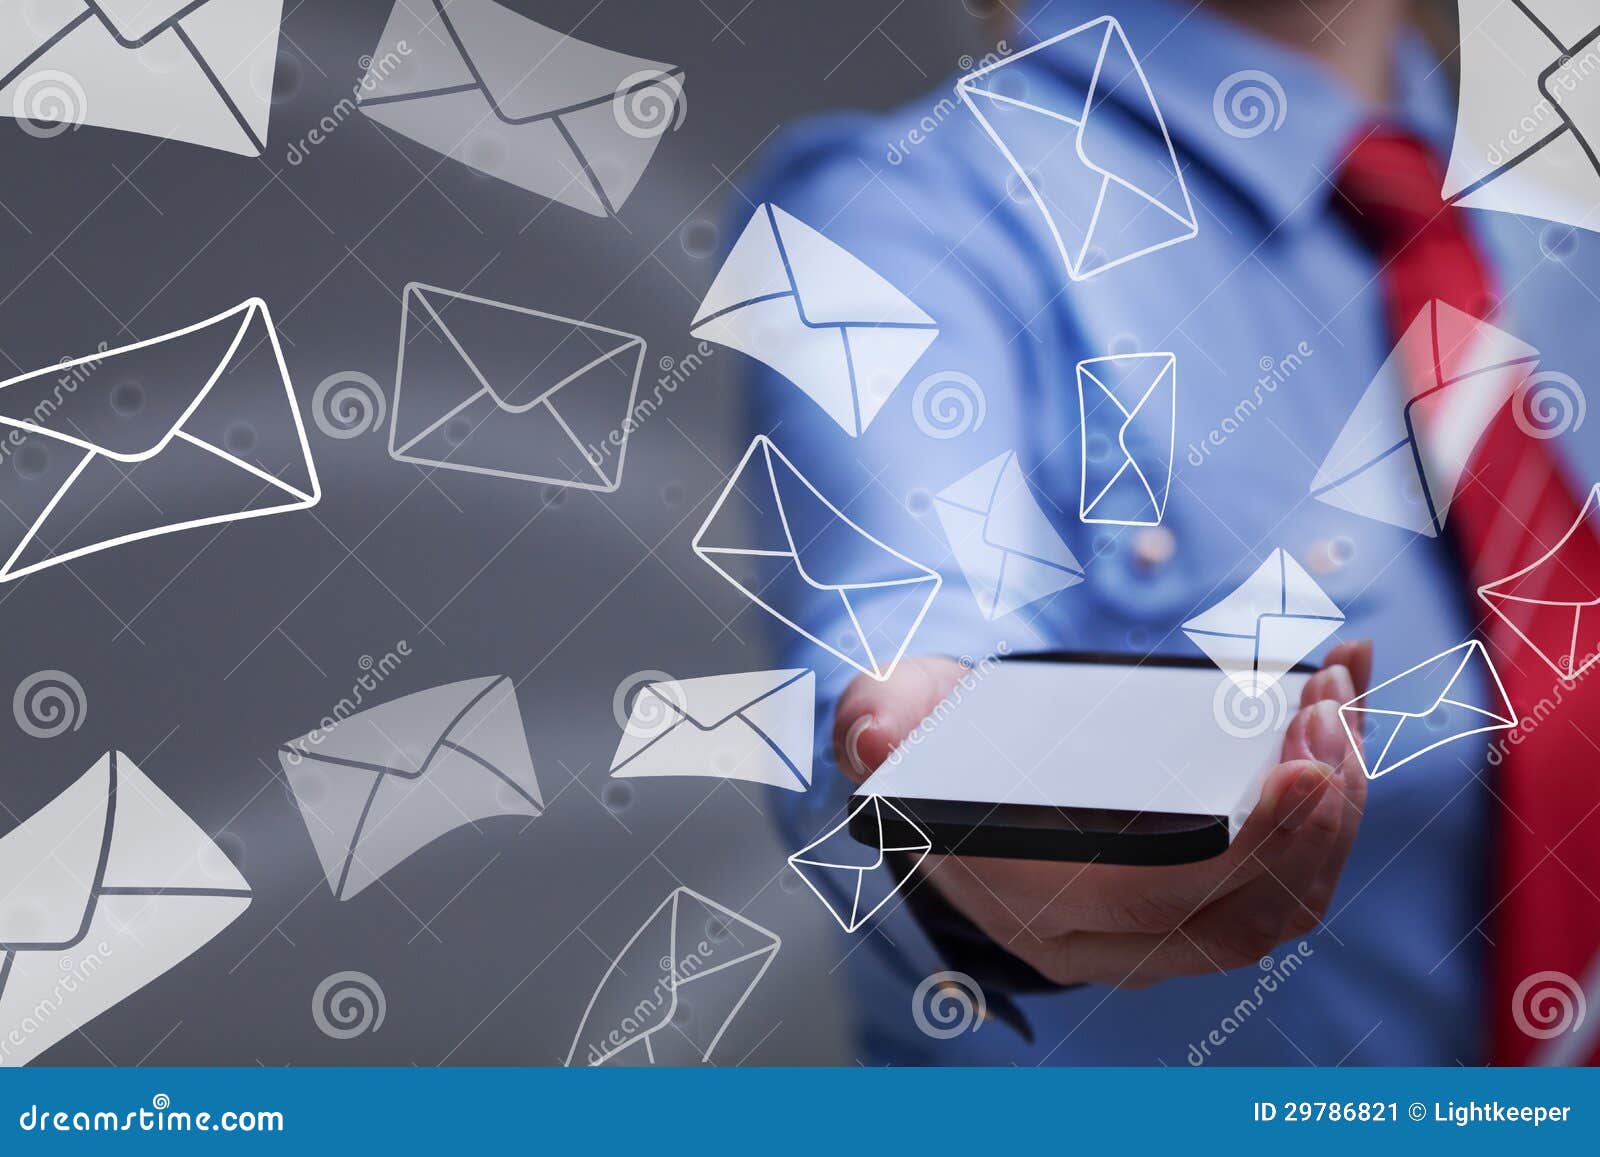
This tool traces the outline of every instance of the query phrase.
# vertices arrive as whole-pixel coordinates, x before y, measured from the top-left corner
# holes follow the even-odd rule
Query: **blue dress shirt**
[[[1279,546],[1304,563],[1348,618],[1336,639],[1374,638],[1379,681],[1470,638],[1472,605],[1448,540],[1424,538],[1309,499],[1316,467],[1392,347],[1377,266],[1334,209],[1331,182],[1345,148],[1377,115],[1421,134],[1447,156],[1455,120],[1447,76],[1418,39],[1398,51],[1394,107],[1368,109],[1317,63],[1182,4],[1145,0],[1115,6],[1161,109],[1198,216],[1199,236],[1081,282],[1070,282],[1044,218],[999,152],[948,86],[888,115],[837,114],[790,129],[741,188],[751,207],[769,200],[816,228],[882,274],[939,323],[942,333],[872,425],[855,440],[784,378],[748,360],[756,425],[854,522],[946,578],[909,651],[976,656],[1007,646],[1197,655],[1180,624],[1229,592]],[[1032,1040],[998,1022],[948,1041],[923,1035],[910,1013],[911,990],[942,961],[906,905],[841,945],[866,1063],[1331,1064],[1472,1064],[1484,1060],[1485,893],[1493,804],[1484,744],[1455,743],[1373,784],[1364,825],[1323,927],[1257,968],[1169,982],[1139,992],[1090,987],[1019,995]],[[1086,357],[1171,350],[1178,364],[1176,469],[1161,530],[1084,525],[1077,516],[1081,453],[1075,364]],[[982,616],[941,534],[930,496],[1003,451],[1014,449],[1045,509],[1087,571],[1086,582],[991,623]],[[1530,219],[1469,213],[1507,298],[1501,325],[1542,350],[1545,369],[1579,371],[1581,316],[1594,311],[1596,239]],[[824,710],[815,787],[781,802],[784,837],[797,849],[840,820],[848,792],[825,743],[833,701],[855,671],[794,634],[782,633],[785,664],[817,669]],[[915,384],[934,374],[967,375],[982,389],[982,423],[956,438],[933,437],[915,412]],[[1245,69],[1268,73],[1286,101],[1283,123],[1252,136],[1226,131],[1214,106],[1219,85]],[[1064,109],[1082,101],[1094,54],[1043,52],[1014,67],[1015,96]],[[1131,90],[1107,97],[1107,129],[1119,151],[1165,148]],[[1029,9],[1017,48],[1104,15],[1082,0],[1046,0]],[[1562,443],[1581,493],[1600,475],[1600,449],[1580,430]],[[1039,117],[1028,131],[1060,135],[1069,126]]]

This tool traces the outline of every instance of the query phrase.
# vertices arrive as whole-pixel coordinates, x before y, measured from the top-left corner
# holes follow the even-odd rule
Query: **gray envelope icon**
[[[357,105],[367,116],[394,131],[481,172],[598,216],[615,215],[640,180],[663,135],[681,123],[683,112],[682,69],[594,46],[536,23],[494,0],[400,0],[395,6],[359,90]]]
[[[544,810],[511,680],[502,675],[463,681],[415,693],[359,713],[331,717],[318,729],[281,747],[280,761],[336,898],[350,900],[396,865],[455,828],[495,816],[538,817]]]

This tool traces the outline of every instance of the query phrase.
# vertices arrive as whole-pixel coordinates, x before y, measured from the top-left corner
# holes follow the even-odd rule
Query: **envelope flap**
[[[407,286],[408,309],[421,304],[423,312],[418,320],[433,326],[454,348],[499,407],[513,413],[525,413],[563,389],[609,369],[632,378],[643,352],[643,338],[625,332],[510,304],[418,284]],[[509,375],[487,369],[505,365],[507,350],[519,351],[517,374]]]
[[[526,18],[494,0],[433,0],[498,114],[505,119],[520,122],[556,115],[586,104],[609,102],[622,87],[649,83],[652,78],[676,74],[674,66],[609,50],[558,32]]]
[[[1596,515],[1600,510],[1600,483],[1590,491],[1576,522],[1555,546],[1523,569],[1480,587],[1481,594],[1492,602],[1495,598],[1527,601],[1549,606],[1587,607],[1600,603],[1600,575],[1592,574],[1585,567],[1567,562],[1568,544],[1579,535],[1588,535],[1592,541],[1584,546],[1593,547],[1592,540],[1600,531],[1595,522]]]
[[[416,692],[364,710],[357,696],[341,700],[319,728],[284,746],[306,757],[337,762],[384,773],[414,777],[423,773],[433,753],[461,719],[502,676],[476,678]]]
[[[1296,616],[1342,619],[1342,612],[1295,559],[1278,547],[1237,589],[1210,608],[1186,622],[1183,629],[1205,633],[1250,637],[1257,633],[1260,620],[1269,616]]]
[[[785,534],[803,577],[819,587],[839,590],[901,584],[934,579],[934,572],[883,545],[840,512],[775,448],[769,448],[768,464]]]
[[[49,803],[0,840],[0,950],[10,946],[70,946],[82,934],[90,909],[104,851],[108,846],[113,826],[112,795],[115,783],[109,754]]]
[[[99,452],[122,461],[135,461],[154,455],[194,411],[248,341],[270,341],[264,314],[253,300],[183,330],[39,370],[0,383],[0,423]]]
[[[1510,334],[1442,301],[1433,301],[1432,306],[1432,337],[1438,360],[1437,367],[1439,383],[1446,385],[1468,376],[1519,363],[1536,362],[1542,357],[1538,350]]]
[[[1103,48],[1089,87],[1082,127],[1077,138],[1078,153],[1089,166],[1115,179],[1184,224],[1196,225],[1195,215],[1156,99],[1120,24],[1113,18],[1107,18]],[[1157,139],[1130,137],[1126,120],[1129,115],[1157,134]]]
[[[987,514],[1004,472],[1015,456],[1013,451],[1006,451],[941,490],[936,497],[940,500],[980,514]]]
[[[1175,355],[1163,352],[1128,355],[1094,359],[1079,364],[1079,369],[1088,380],[1087,385],[1103,395],[1103,404],[1113,404],[1131,418],[1139,414],[1156,392],[1168,386],[1176,366]],[[1085,403],[1087,409],[1095,400],[1091,395]]]
[[[783,257],[792,278],[806,324],[817,326],[870,326],[889,325],[933,328],[937,324],[905,295],[864,262],[810,226],[776,206],[768,204]]]
[[[533,764],[514,684],[509,677],[496,677],[457,720],[446,737],[446,742],[453,745],[516,788],[538,807],[544,807]]]
[[[115,820],[101,886],[152,893],[175,890],[248,892],[249,886],[215,841],[125,755],[113,752]]]
[[[868,796],[860,799],[851,810],[850,817],[790,857],[791,861],[817,866],[847,870],[869,871],[878,868],[884,861],[884,837],[882,826],[881,800],[875,796]],[[870,846],[855,839],[849,832],[850,820],[865,809],[871,809],[870,814],[875,824],[878,839]]]
[[[1387,680],[1344,705],[1347,709],[1369,712],[1380,712],[1419,717],[1431,714],[1449,694],[1473,656],[1475,644],[1470,642],[1433,657]]]
[[[700,976],[758,953],[775,951],[781,942],[777,936],[724,905],[686,888],[681,888],[673,893],[673,946],[674,980],[679,988]]]
[[[1040,505],[1013,452],[1006,461],[996,487],[984,527],[985,541],[998,548],[1078,571],[1082,568]]]
[[[810,674],[808,669],[796,669],[723,675],[649,685],[639,693],[653,695],[674,712],[682,715],[703,730],[715,729],[733,717]]]
[[[84,0],[124,47],[136,47],[153,39],[184,17],[204,6],[212,0]]]

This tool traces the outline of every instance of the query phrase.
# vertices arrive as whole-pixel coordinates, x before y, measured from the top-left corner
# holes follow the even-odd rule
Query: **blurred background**
[[[255,889],[250,911],[197,954],[50,1051],[43,1060],[63,1064],[560,1064],[587,1001],[613,955],[675,886],[689,886],[781,935],[785,948],[717,1051],[720,1064],[851,1063],[838,982],[848,944],[786,865],[759,788],[707,779],[609,780],[619,698],[646,671],[682,678],[763,669],[764,617],[703,573],[688,544],[741,452],[738,354],[720,350],[692,369],[630,440],[622,489],[609,495],[422,468],[389,459],[382,425],[356,437],[332,437],[311,420],[316,386],[334,374],[363,373],[391,389],[405,284],[418,280],[639,334],[648,342],[641,397],[696,350],[687,327],[745,205],[737,189],[760,149],[785,123],[825,109],[940,101],[951,77],[1003,37],[980,1],[818,0],[802,5],[748,0],[509,0],[509,8],[599,45],[684,68],[687,112],[616,219],[591,217],[450,163],[353,113],[292,164],[289,150],[351,95],[385,24],[392,0],[293,0],[286,6],[267,152],[258,159],[88,127],[43,140],[0,119],[0,248],[9,274],[0,290],[0,378],[171,332],[258,295],[271,307],[325,492],[315,510],[176,534],[90,556],[0,588],[0,689],[47,669],[71,673],[85,692],[81,726],[52,740],[11,732],[0,778],[0,835],[57,795],[112,747],[125,753],[218,840]],[[496,818],[454,831],[347,904],[334,901],[275,756],[279,744],[308,732],[403,642],[406,653],[368,703],[480,675],[509,674],[517,692],[547,810],[536,820]],[[312,995],[323,978],[353,969],[380,983],[388,1010],[380,1031],[331,1040],[312,1021]]]

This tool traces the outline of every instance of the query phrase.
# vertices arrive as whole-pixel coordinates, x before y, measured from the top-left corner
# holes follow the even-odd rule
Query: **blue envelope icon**
[[[1082,457],[1080,518],[1084,523],[1150,527],[1161,523],[1169,493],[1175,446],[1176,389],[1176,361],[1172,353],[1143,353],[1089,359],[1078,364],[1077,373],[1081,418]]]
[[[1043,214],[1072,281],[1087,280],[1117,266],[1197,236],[1198,221],[1158,105],[1120,23],[1108,16],[1086,23],[960,78],[955,90],[1010,165]],[[1057,107],[1023,100],[1030,70],[1086,78],[1080,99],[1076,93]],[[1125,123],[1130,114],[1148,123],[1160,136],[1151,144],[1128,145]]]
[[[1417,665],[1362,694],[1339,708],[1341,719],[1370,779],[1385,775],[1440,747],[1483,733],[1515,729],[1517,719],[1502,682],[1481,642],[1473,639]],[[1358,741],[1352,722],[1359,718],[1366,738],[1366,751]],[[1477,703],[1467,690],[1476,683],[1485,689]]]

